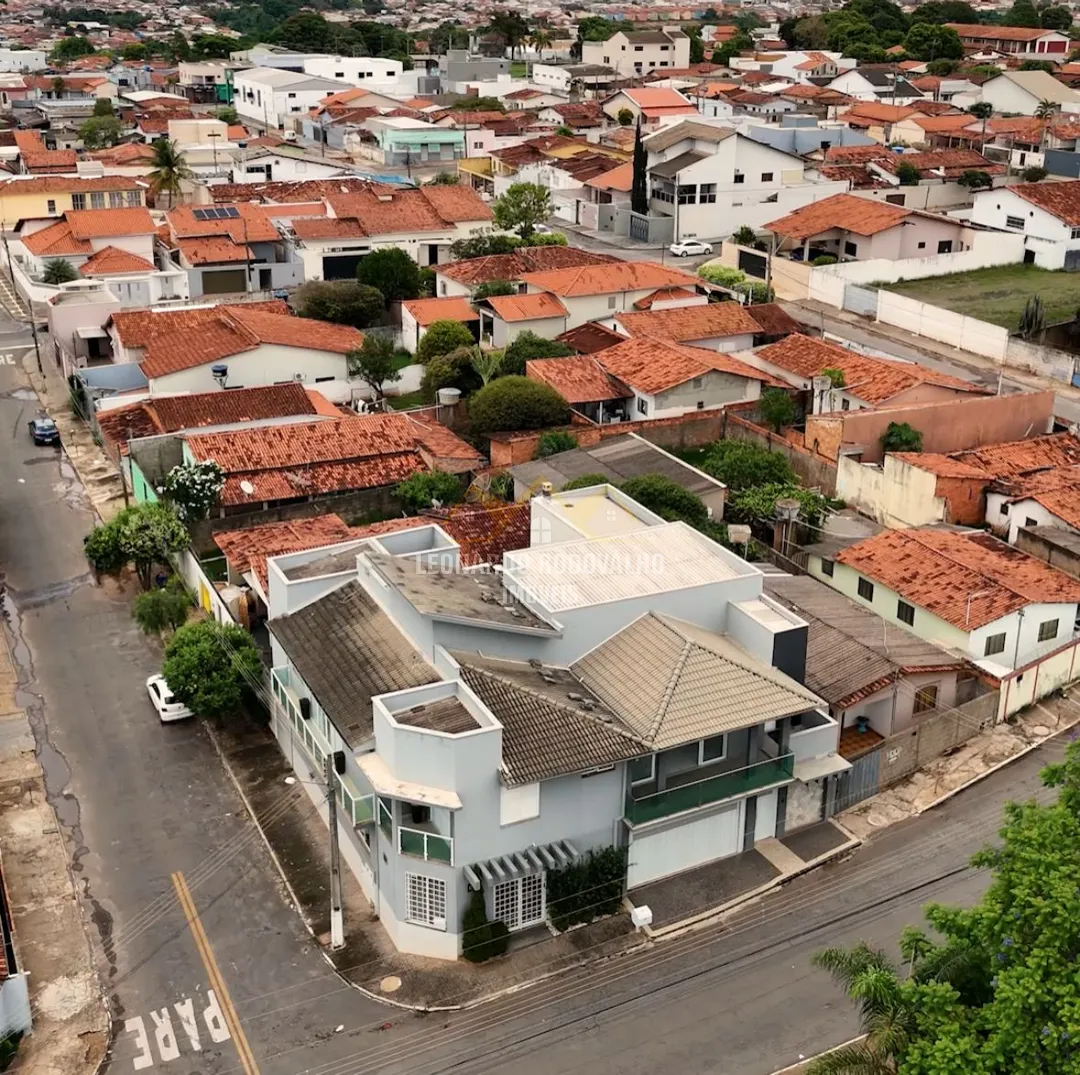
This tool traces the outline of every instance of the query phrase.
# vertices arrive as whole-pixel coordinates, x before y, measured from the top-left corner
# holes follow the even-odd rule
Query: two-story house
[[[611,69],[619,76],[626,78],[645,75],[654,70],[666,68],[681,69],[689,66],[690,38],[678,28],[658,29],[618,31],[604,41],[583,41],[581,45],[581,60],[584,65],[596,65]]]
[[[464,944],[462,917],[471,892],[482,892],[489,916],[515,931],[545,924],[548,875],[593,850],[626,848],[628,888],[727,857],[829,813],[834,778],[849,767],[836,753],[838,726],[803,682],[806,623],[763,593],[760,571],[682,523],[666,522],[608,486],[533,499],[529,547],[503,553],[501,575],[461,568],[460,549],[440,527],[418,519],[415,528],[267,559],[275,736],[317,804],[325,797],[316,783],[328,772],[338,804],[342,853],[395,945],[403,951],[454,960]]]

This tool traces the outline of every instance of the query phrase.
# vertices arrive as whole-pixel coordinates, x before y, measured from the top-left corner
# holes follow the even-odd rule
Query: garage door
[[[726,810],[671,829],[666,829],[653,835],[633,835],[629,849],[628,884],[630,888],[734,854],[741,850],[742,821],[745,803],[741,800]]]
[[[241,269],[207,272],[202,273],[203,293],[208,295],[213,294],[241,293],[246,292],[246,269]]]
[[[364,254],[351,254],[350,255],[324,256],[323,261],[323,280],[329,280],[355,279],[357,267]]]

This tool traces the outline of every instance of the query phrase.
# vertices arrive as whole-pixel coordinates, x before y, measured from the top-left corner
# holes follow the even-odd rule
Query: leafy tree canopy
[[[302,317],[349,325],[362,329],[378,323],[382,318],[385,305],[384,295],[378,288],[355,280],[338,280],[334,281],[308,281],[299,288],[295,296],[296,310]]]
[[[918,60],[959,59],[963,58],[963,47],[957,32],[949,27],[923,22],[912,25],[904,40],[904,50]]]
[[[382,399],[384,395],[383,387],[385,383],[398,381],[401,375],[396,364],[393,343],[388,337],[372,333],[367,333],[360,348],[347,352],[346,359],[349,375],[359,378],[371,388],[377,401]]]
[[[941,25],[945,23],[976,24],[980,21],[978,14],[971,5],[963,0],[928,0],[928,2],[918,5],[911,14],[911,24],[930,23]]]
[[[436,470],[429,472],[419,472],[398,484],[395,490],[395,494],[405,508],[413,514],[434,507],[433,501],[439,501],[438,506],[445,507],[458,503],[464,498],[464,490],[460,480],[452,474]]]
[[[887,452],[918,452],[922,450],[923,435],[920,431],[905,423],[890,422],[881,439],[882,449]]]
[[[473,395],[469,402],[469,415],[473,431],[482,437],[494,431],[538,429],[566,424],[570,417],[570,409],[565,399],[548,385],[519,376],[510,375],[496,379]]]
[[[387,306],[396,301],[403,301],[417,298],[420,293],[420,270],[415,262],[404,250],[388,247],[376,250],[362,258],[358,266],[356,276],[359,282],[378,289],[382,293]]]
[[[496,225],[504,230],[516,232],[521,238],[528,238],[535,230],[537,226],[545,221],[550,214],[552,209],[550,192],[547,187],[537,183],[519,182],[510,185],[504,193],[493,204],[493,218]]]
[[[730,439],[718,441],[710,447],[705,458],[699,465],[700,469],[722,482],[732,491],[773,483],[793,483],[796,479],[794,473],[785,457],[779,453],[770,451],[751,442]]]
[[[433,323],[427,328],[417,347],[415,356],[418,362],[425,364],[438,355],[443,355],[461,347],[471,347],[474,342],[472,334],[464,324],[451,320],[441,320]]]
[[[79,128],[79,136],[87,150],[97,150],[115,145],[120,140],[122,128],[119,119],[111,115],[93,116],[82,123]]]
[[[504,354],[502,369],[505,374],[524,375],[526,361],[533,359],[570,357],[575,354],[574,350],[562,342],[541,337],[531,331],[527,330],[518,335],[506,350]]]
[[[626,480],[621,486],[621,491],[667,521],[683,521],[696,528],[704,526],[709,520],[708,510],[701,498],[666,476],[658,475],[644,475]]]
[[[250,633],[235,625],[221,625],[208,619],[180,627],[172,637],[166,649],[163,674],[171,690],[178,699],[199,715],[216,718],[230,714],[239,709],[247,693],[257,687],[262,678],[262,667],[257,647]]]
[[[150,588],[154,566],[168,564],[170,554],[185,548],[189,542],[189,535],[174,510],[163,503],[143,503],[125,509],[109,522],[95,527],[84,541],[84,551],[93,568],[103,574],[115,574],[128,564],[133,564],[144,589]]]
[[[64,37],[56,44],[50,53],[50,58],[55,61],[66,62],[93,54],[94,48],[87,38],[80,36]]]

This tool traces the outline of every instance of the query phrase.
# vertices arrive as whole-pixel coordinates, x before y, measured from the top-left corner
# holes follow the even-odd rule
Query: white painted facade
[[[231,182],[236,183],[261,183],[275,181],[298,181],[330,178],[345,174],[340,164],[325,161],[298,153],[249,151],[245,154],[238,154],[233,158]]]
[[[32,73],[44,70],[48,65],[47,52],[40,50],[0,49],[0,72],[20,73],[25,72]]]
[[[400,85],[404,69],[402,61],[373,57],[312,56],[304,59],[304,70],[306,74],[343,83],[347,87],[358,87],[384,93],[394,92]]]
[[[1035,264],[1047,269],[1056,269],[1080,267],[1080,227],[1070,226],[1044,209],[1019,196],[1007,188],[982,191],[975,195],[971,215],[971,222],[1024,235],[1026,249],[1034,253]]]
[[[1022,527],[1041,526],[1052,526],[1064,530],[1075,530],[1072,526],[1059,516],[1053,513],[1038,501],[1030,497],[1010,501],[1004,494],[988,491],[986,498],[986,524],[1011,544],[1015,543],[1018,531]]]
[[[242,122],[264,129],[292,129],[292,121],[298,120],[330,94],[341,91],[342,85],[334,80],[265,67],[236,72],[233,82],[234,90],[233,104]]]
[[[620,30],[606,41],[598,42],[586,41],[582,43],[582,63],[608,66],[624,77],[647,74],[656,69],[671,68],[685,68],[689,66],[690,45],[689,37],[679,31],[674,32],[666,41],[652,41],[636,40],[632,30],[629,35]],[[648,36],[658,36],[658,32],[652,31]]]

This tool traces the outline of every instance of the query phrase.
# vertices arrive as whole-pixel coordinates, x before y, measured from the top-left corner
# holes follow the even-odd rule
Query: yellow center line
[[[178,899],[195,942],[212,988],[215,992],[226,1023],[238,1053],[245,1075],[259,1075],[259,1069],[252,1052],[219,968],[185,880],[180,872],[174,872],[171,877]]]

